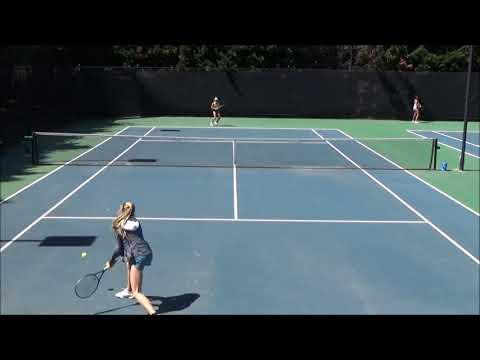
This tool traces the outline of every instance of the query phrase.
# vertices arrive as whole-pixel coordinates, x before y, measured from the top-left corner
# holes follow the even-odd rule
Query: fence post
[[[467,75],[466,92],[465,100],[464,119],[464,123],[462,141],[462,146],[460,158],[459,169],[460,171],[464,171],[465,150],[466,144],[466,138],[468,122],[467,118],[468,118],[469,91],[470,85],[470,78],[473,59],[473,45],[470,45],[469,50],[470,48],[468,71]]]

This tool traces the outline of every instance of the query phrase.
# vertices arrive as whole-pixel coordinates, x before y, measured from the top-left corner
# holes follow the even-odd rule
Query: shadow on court
[[[60,246],[58,247],[72,246],[83,247],[92,245],[96,238],[96,236],[49,236],[39,243],[39,246]]]
[[[92,245],[96,239],[96,236],[50,236],[43,239],[22,239],[15,241],[18,243],[38,243],[38,246],[45,247],[87,247]],[[0,241],[3,247],[3,244],[9,242],[9,239]]]
[[[157,314],[163,314],[171,312],[179,311],[183,310],[187,308],[201,296],[196,293],[188,293],[180,295],[169,297],[146,295],[152,303],[153,307],[157,310]],[[114,312],[123,309],[134,306],[140,306],[140,304],[135,302],[124,306],[118,307],[104,311],[93,314],[96,315],[100,315]]]
[[[21,180],[23,176],[28,176],[34,174],[43,174],[53,169],[47,168],[43,170],[32,165],[31,143],[22,139],[25,135],[31,135],[32,131],[47,131],[89,133],[111,133],[120,129],[116,127],[115,128],[117,117],[99,118],[71,118],[71,115],[61,117],[59,121],[52,122],[48,114],[43,117],[39,117],[29,113],[25,115],[28,119],[29,125],[21,124],[21,119],[12,118],[11,123],[20,123],[19,126],[24,127],[17,135],[10,139],[3,138],[4,142],[1,148],[2,152],[0,159],[0,174],[2,184]],[[56,154],[62,154],[62,152],[68,152],[78,154],[91,148],[93,146],[88,144],[73,143],[71,138],[61,138],[49,139],[48,144],[41,144],[42,154],[49,159]],[[69,154],[69,159],[74,157]],[[6,120],[4,124],[10,124]],[[5,134],[9,133],[7,128]]]

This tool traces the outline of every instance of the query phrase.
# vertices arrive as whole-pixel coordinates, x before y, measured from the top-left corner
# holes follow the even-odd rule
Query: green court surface
[[[423,122],[419,124],[413,124],[409,121],[356,119],[306,119],[284,118],[226,118],[221,121],[221,127],[253,128],[302,128],[313,129],[317,128],[342,130],[356,138],[411,138],[415,136],[406,130],[462,131],[464,123],[449,121]],[[459,152],[444,146],[439,147],[437,159],[437,170],[440,163],[444,161],[448,163],[449,171],[412,170],[417,176],[458,200],[476,212],[480,211],[479,197],[480,177],[480,159],[466,155],[465,166],[466,171],[458,172]],[[32,166],[31,158],[27,151],[28,145],[20,144],[3,150],[1,168],[2,183],[0,195],[2,200],[7,198],[16,192],[57,167],[52,165]],[[88,121],[57,130],[61,132],[73,132],[113,134],[127,126],[186,127],[209,127],[210,117],[155,117],[153,118],[135,118]],[[402,165],[402,160],[410,163],[415,160],[410,157],[415,156],[415,149],[405,149],[399,151],[394,158],[389,158]],[[63,158],[68,151],[71,155],[83,152],[89,144],[78,142],[75,149],[52,148],[52,155],[55,156],[55,151],[60,151]],[[468,131],[479,132],[479,122],[469,122]]]

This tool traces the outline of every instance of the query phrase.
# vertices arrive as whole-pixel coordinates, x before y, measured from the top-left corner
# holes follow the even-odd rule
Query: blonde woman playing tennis
[[[145,266],[150,266],[152,261],[153,255],[152,251],[148,243],[144,240],[142,228],[139,221],[135,217],[135,205],[131,202],[123,202],[112,225],[117,242],[117,247],[113,253],[110,260],[106,262],[106,268],[113,267],[118,257],[123,257],[127,267],[127,288],[115,295],[118,297],[124,297],[135,298],[146,310],[151,316],[156,313],[149,300],[142,292],[143,270]]]

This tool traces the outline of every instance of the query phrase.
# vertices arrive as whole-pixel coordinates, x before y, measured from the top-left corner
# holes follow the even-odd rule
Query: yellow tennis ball
[[[81,255],[82,259],[83,258],[87,256],[87,253],[86,252],[82,252]]]

